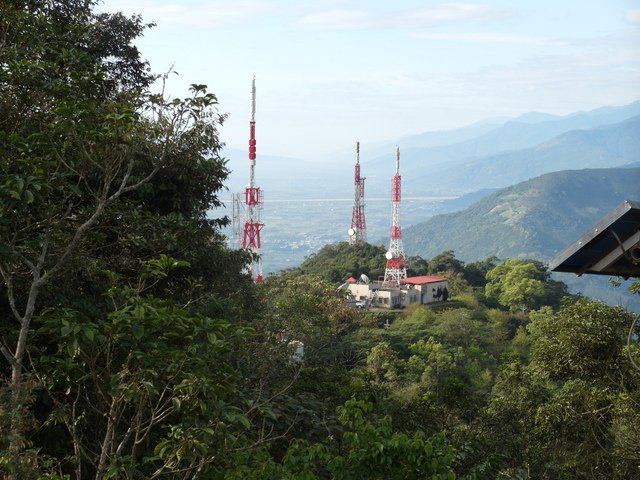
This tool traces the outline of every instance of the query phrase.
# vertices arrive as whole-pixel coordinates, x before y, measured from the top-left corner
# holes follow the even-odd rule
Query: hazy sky
[[[355,141],[374,143],[425,131],[449,129],[494,116],[515,116],[530,111],[564,114],[606,105],[624,105],[640,98],[640,0],[499,0],[455,2],[395,0],[106,0],[100,10],[140,13],[145,21],[157,23],[137,44],[156,73],[172,68],[180,74],[172,79],[168,88],[174,96],[183,96],[189,83],[205,83],[219,98],[221,111],[230,115],[221,135],[229,147],[244,149],[247,143],[251,77],[257,75],[257,125],[258,153],[294,156],[307,159],[330,158],[331,152],[351,148]]]

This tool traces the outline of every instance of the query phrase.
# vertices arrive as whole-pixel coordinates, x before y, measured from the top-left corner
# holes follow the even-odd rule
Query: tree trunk
[[[16,349],[13,355],[11,385],[11,402],[12,414],[10,431],[9,448],[12,460],[17,465],[19,462],[19,456],[21,449],[23,430],[22,426],[26,413],[24,407],[23,375],[24,371],[23,364],[31,321],[35,311],[36,300],[39,294],[40,288],[40,278],[38,277],[32,284],[30,290],[28,299],[24,315],[17,320],[20,322],[20,329],[16,345]]]
[[[108,458],[111,448],[115,427],[115,422],[116,412],[118,405],[118,395],[115,395],[112,399],[108,414],[107,415],[107,425],[105,434],[102,445],[99,462],[96,471],[95,480],[101,480],[106,472],[108,464]]]

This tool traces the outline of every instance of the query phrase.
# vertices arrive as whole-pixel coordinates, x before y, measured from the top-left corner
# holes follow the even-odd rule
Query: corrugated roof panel
[[[550,262],[549,269],[553,271],[564,272],[570,272],[580,275],[584,273],[628,277],[640,277],[640,202],[626,200],[604,217],[561,252]]]
[[[434,283],[435,282],[447,281],[447,279],[442,277],[436,276],[417,276],[415,277],[410,277],[401,280],[401,283],[405,283],[417,285],[420,284]]]

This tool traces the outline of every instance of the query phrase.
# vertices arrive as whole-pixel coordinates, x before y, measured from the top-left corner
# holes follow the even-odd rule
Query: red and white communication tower
[[[396,153],[396,173],[393,178],[392,185],[392,221],[389,250],[385,253],[386,259],[386,265],[384,279],[384,283],[390,285],[399,285],[401,279],[407,278],[406,265],[406,261],[403,246],[400,222],[401,181],[399,170],[400,155],[398,147]]]
[[[366,226],[364,210],[364,190],[365,178],[360,176],[360,165],[359,161],[360,155],[360,150],[359,141],[356,144],[356,152],[355,175],[354,179],[355,191],[354,203],[352,213],[352,217],[351,226],[348,231],[349,239],[349,244],[363,243],[366,242]]]
[[[263,202],[263,193],[260,187],[256,187],[255,176],[256,152],[255,125],[256,95],[255,76],[252,82],[251,95],[252,93],[249,147],[249,163],[250,179],[244,193],[239,193],[234,196],[233,203],[233,215],[234,231],[238,245],[241,249],[247,249],[254,254],[254,259],[249,269],[253,279],[257,282],[262,282],[263,278],[262,269],[262,263],[260,255],[261,241],[260,234],[264,225],[260,218]]]

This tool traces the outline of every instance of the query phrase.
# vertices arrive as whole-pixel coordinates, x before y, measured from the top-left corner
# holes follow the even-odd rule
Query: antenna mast
[[[349,239],[349,244],[363,243],[366,242],[366,226],[364,210],[364,189],[365,177],[360,177],[360,165],[359,161],[360,157],[360,146],[359,142],[356,142],[356,157],[354,183],[355,188],[354,203],[352,213],[351,227],[348,231]]]
[[[401,279],[407,278],[406,265],[406,261],[403,246],[400,221],[401,181],[400,170],[399,172],[400,154],[398,146],[396,152],[396,172],[392,181],[392,221],[389,250],[385,254],[386,260],[387,258],[384,279],[384,283],[390,285],[399,285]]]
[[[240,248],[249,250],[253,255],[253,260],[248,269],[256,282],[262,282],[263,278],[262,269],[262,261],[260,256],[261,242],[260,233],[264,225],[260,219],[263,202],[263,191],[256,186],[255,175],[256,153],[255,124],[256,97],[255,76],[252,81],[251,94],[251,108],[249,150],[249,184],[246,188],[244,194],[236,194],[234,197],[233,220],[238,227],[234,229],[236,233],[236,238]],[[241,235],[239,225],[243,219],[244,223]]]

